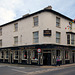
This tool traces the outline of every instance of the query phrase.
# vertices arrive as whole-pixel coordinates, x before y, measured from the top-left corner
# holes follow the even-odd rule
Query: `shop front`
[[[44,44],[40,45],[35,45],[25,46],[21,46],[6,48],[1,48],[0,51],[0,62],[3,63],[14,63],[23,64],[38,65],[56,65],[56,59],[59,55],[60,59],[60,63],[62,64],[60,65],[65,64],[75,63],[75,50],[72,49],[72,47],[58,45],[48,44]],[[37,50],[38,48],[41,49],[41,50],[40,54]]]

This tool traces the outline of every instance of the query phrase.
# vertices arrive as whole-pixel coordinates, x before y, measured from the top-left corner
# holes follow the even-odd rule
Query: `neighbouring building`
[[[12,63],[29,64],[50,65],[54,65],[56,64],[56,60],[57,56],[60,56],[61,64],[64,64],[75,63],[75,25],[74,23],[70,24],[73,20],[70,18],[61,14],[61,13],[54,11],[51,6],[49,6],[45,8],[44,9],[39,11],[32,14],[27,14],[20,18],[11,22],[4,24],[0,26],[0,62],[3,63]],[[69,24],[69,29],[68,27]]]

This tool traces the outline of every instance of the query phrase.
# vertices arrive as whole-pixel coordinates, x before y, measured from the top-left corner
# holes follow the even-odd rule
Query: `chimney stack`
[[[52,6],[47,6],[49,7],[43,8],[46,9],[52,9]]]
[[[29,13],[26,14],[21,17],[25,17],[29,15]]]

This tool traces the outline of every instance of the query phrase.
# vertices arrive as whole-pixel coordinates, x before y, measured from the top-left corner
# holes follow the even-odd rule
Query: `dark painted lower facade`
[[[75,47],[73,46],[65,46],[61,45],[49,44],[38,44],[40,45],[35,45],[21,46],[10,47],[4,48],[0,48],[0,62],[3,63],[13,63],[24,64],[28,64],[43,65],[55,65],[56,64],[56,60],[57,56],[60,56],[60,63],[63,64],[68,64],[75,63]],[[41,53],[38,53],[37,50],[39,47],[41,49]]]

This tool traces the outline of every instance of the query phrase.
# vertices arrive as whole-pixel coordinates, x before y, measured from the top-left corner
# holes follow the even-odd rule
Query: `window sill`
[[[67,60],[71,60],[69,59],[64,59]]]
[[[21,59],[24,60],[28,60],[26,59]]]
[[[17,32],[19,31],[15,31],[13,32]]]
[[[18,46],[18,44],[13,44],[13,46]]]
[[[4,58],[7,59],[9,58]]]
[[[56,26],[58,28],[62,28],[60,26]]]
[[[36,27],[38,27],[38,24],[37,26],[33,26],[33,28]]]
[[[19,60],[15,58],[14,60]]]
[[[5,58],[0,58],[0,59],[4,59]]]
[[[55,44],[59,44],[61,43],[57,43]]]
[[[69,46],[75,46],[75,43],[74,45],[70,44],[66,44]]]
[[[31,43],[34,44],[40,44],[38,43]]]
[[[30,59],[33,61],[38,61],[38,59]]]

